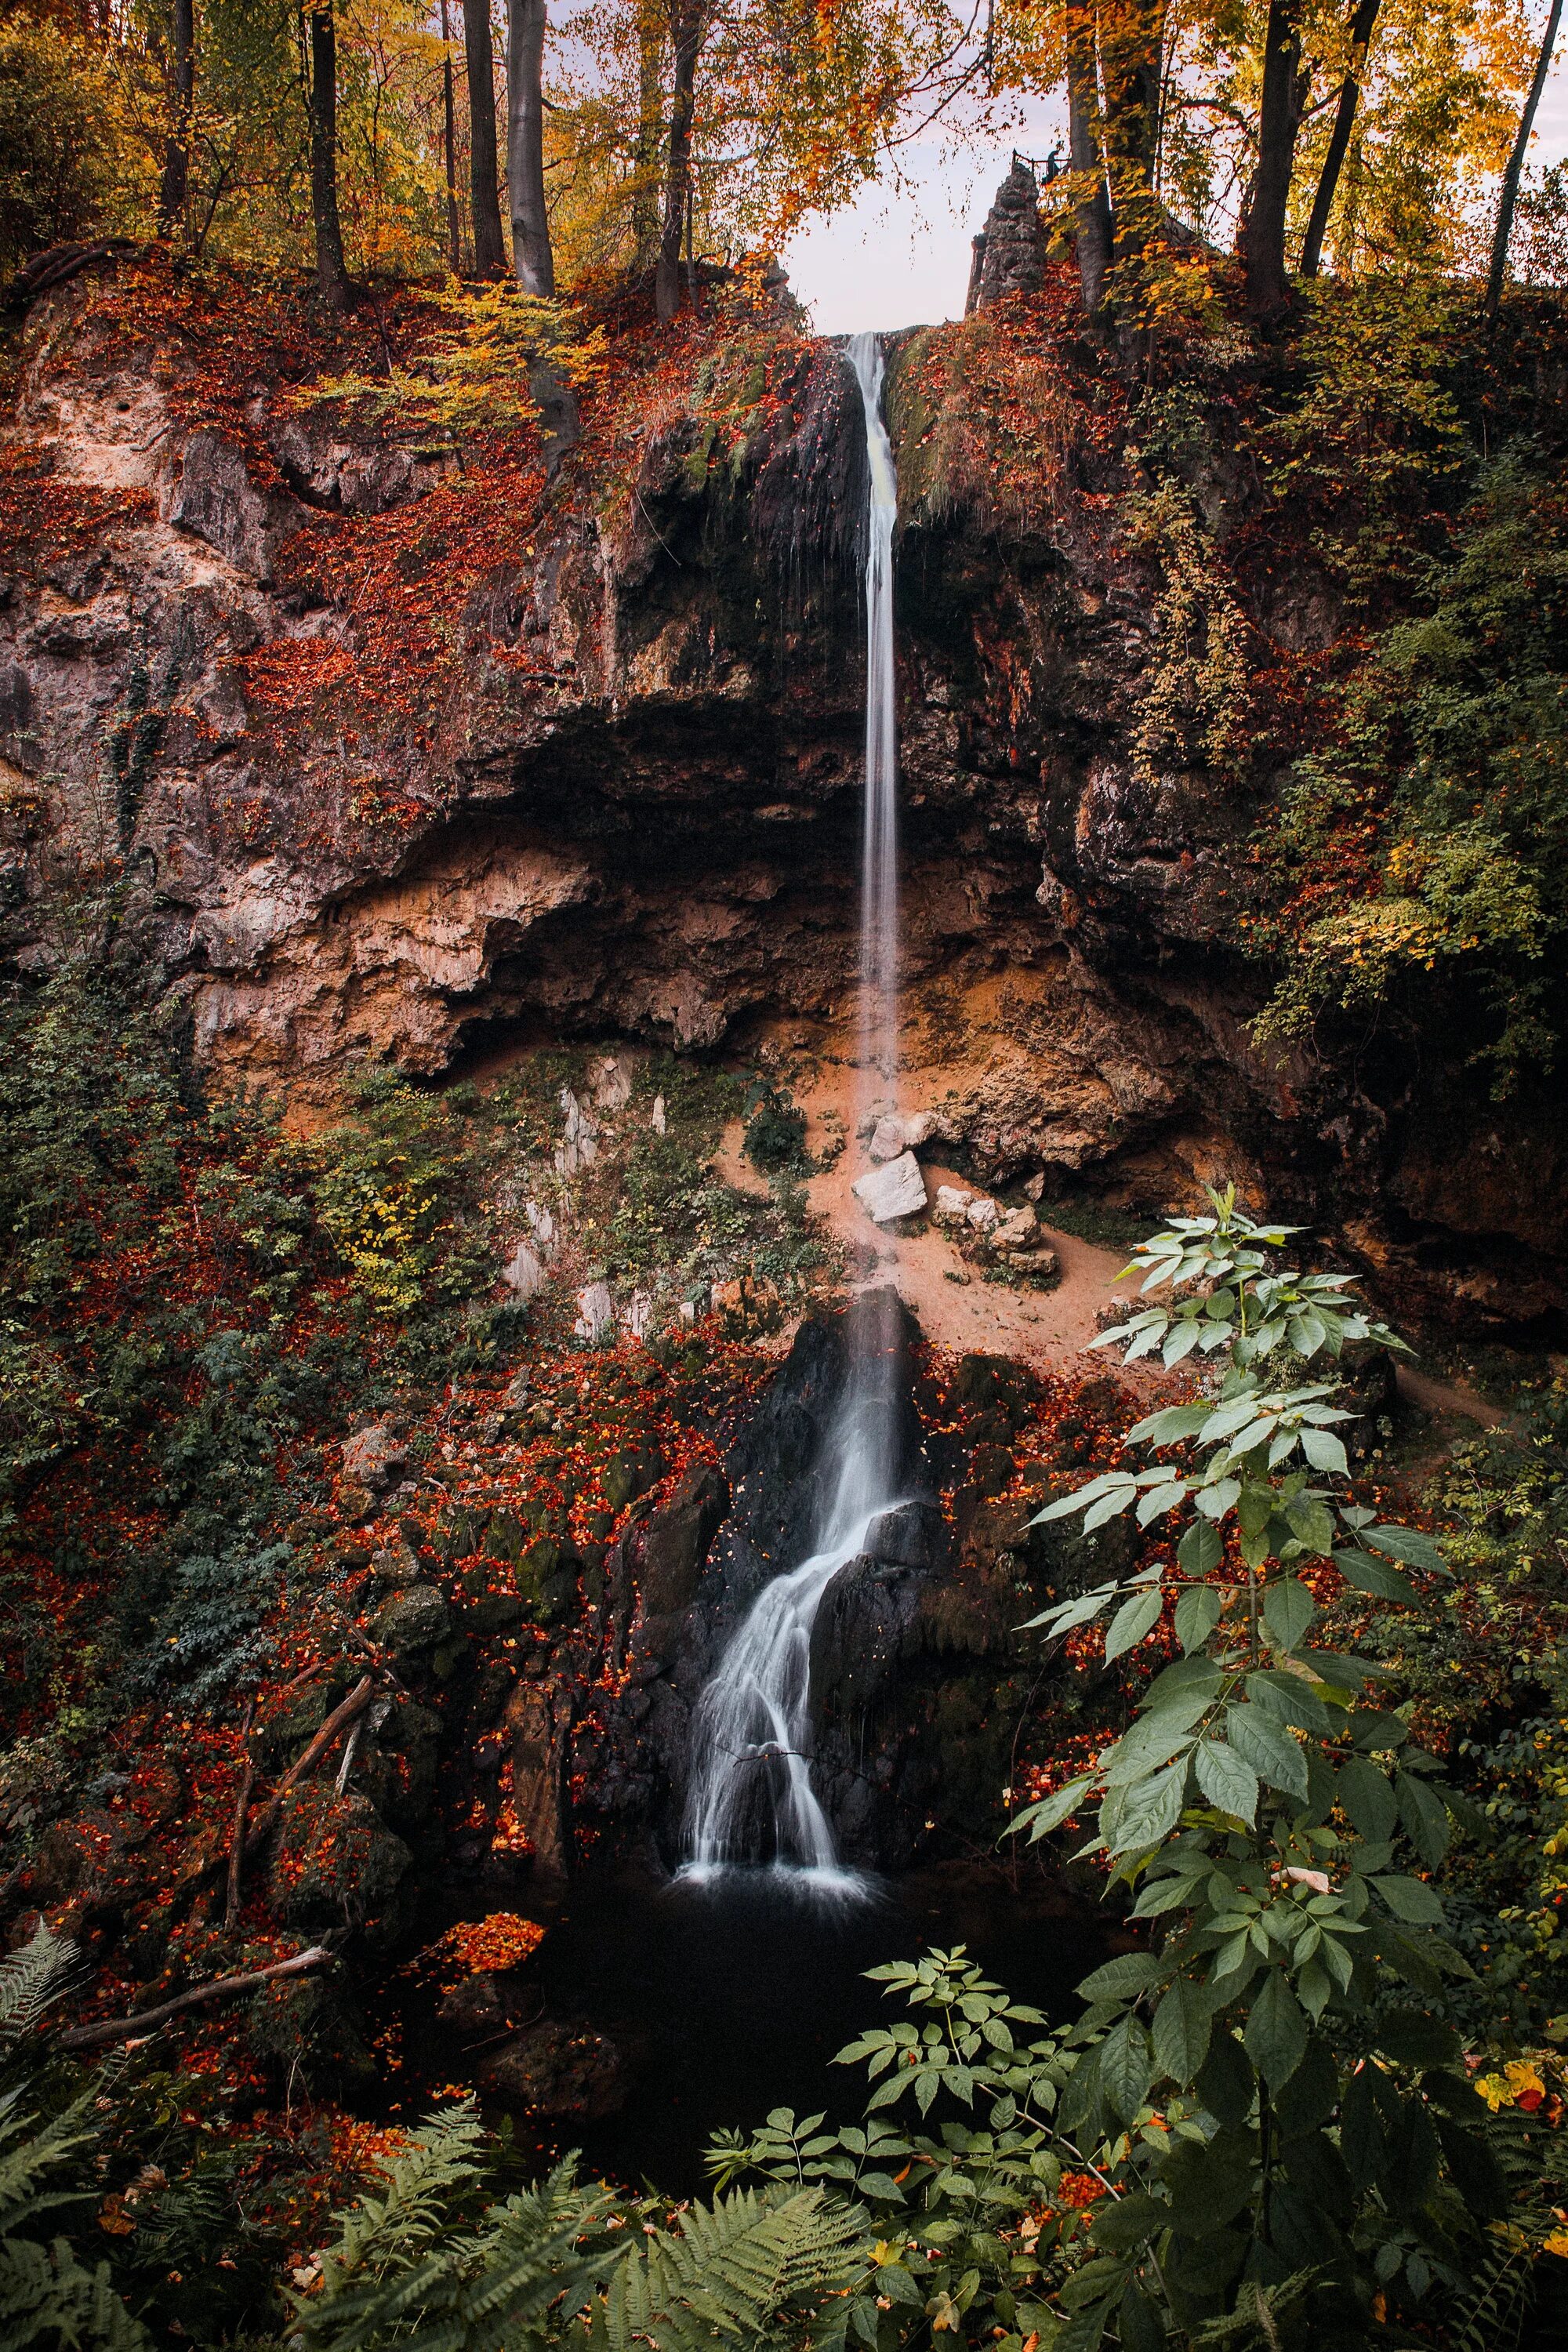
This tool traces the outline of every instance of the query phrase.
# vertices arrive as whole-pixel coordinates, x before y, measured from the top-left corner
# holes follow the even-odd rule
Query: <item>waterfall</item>
[[[896,1503],[897,1304],[891,1292],[857,1298],[849,1321],[851,1365],[824,1477],[825,1504],[811,1557],[768,1582],[732,1636],[699,1703],[693,1727],[691,1779],[685,1820],[685,1879],[707,1880],[733,1865],[768,1864],[814,1890],[849,1893],[863,1883],[839,1864],[832,1827],[811,1783],[809,1650],[818,1607],[836,1574],[863,1552],[873,1524]],[[868,672],[858,1037],[857,1126],[897,1107],[898,1013],[897,736],[892,595],[897,487],[892,449],[879,409],[885,363],[879,338],[868,332],[849,339],[846,353],[860,391],[870,472],[865,560]]]
[[[897,749],[893,611],[893,535],[897,511],[897,484],[892,448],[880,411],[884,361],[879,338],[868,332],[851,337],[846,352],[858,384],[865,416],[869,478],[865,568],[868,674],[865,745],[859,1014],[861,1111],[897,1108],[898,1052],[898,978]],[[875,1071],[882,1079],[882,1096],[867,1099]]]

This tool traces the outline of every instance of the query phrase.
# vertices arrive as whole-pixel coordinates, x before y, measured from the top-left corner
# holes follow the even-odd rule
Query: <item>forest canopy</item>
[[[0,26],[0,268],[73,239],[160,236],[179,254],[277,269],[313,263],[328,301],[341,305],[350,280],[509,274],[535,296],[610,271],[658,272],[661,316],[677,309],[701,266],[777,247],[805,217],[830,210],[879,173],[895,173],[911,139],[1005,131],[1026,101],[1066,88],[1070,135],[1043,163],[1059,214],[1073,228],[1088,299],[1146,289],[1151,258],[1239,250],[1257,310],[1279,307],[1287,273],[1435,270],[1485,275],[1504,211],[1517,264],[1536,279],[1559,276],[1565,211],[1560,174],[1525,172],[1531,122],[1556,28],[1522,0],[1279,0],[1244,6],[1194,0],[989,0],[984,8],[929,0],[591,0],[582,6],[482,0],[166,0],[166,5],[50,7],[36,0]]]

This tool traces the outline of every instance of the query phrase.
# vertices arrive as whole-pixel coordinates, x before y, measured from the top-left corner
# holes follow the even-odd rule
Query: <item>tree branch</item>
[[[253,1992],[272,1981],[306,1973],[324,1964],[331,1956],[323,1946],[313,1948],[265,1969],[220,1979],[190,1990],[153,2009],[134,2016],[99,2021],[69,2029],[59,2036],[60,2047],[75,2050],[101,2046],[118,2041],[140,2038],[188,2009]]]

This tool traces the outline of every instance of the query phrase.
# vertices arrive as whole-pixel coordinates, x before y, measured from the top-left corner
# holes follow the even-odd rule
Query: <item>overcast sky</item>
[[[827,222],[810,226],[793,240],[783,256],[795,290],[809,307],[817,332],[827,334],[864,330],[887,330],[962,315],[973,234],[982,226],[992,194],[1007,168],[1013,148],[1039,158],[1065,138],[1065,106],[1056,99],[1032,104],[1016,128],[951,153],[935,139],[906,148],[900,158],[906,184],[900,189],[884,180]],[[1554,162],[1568,152],[1568,50],[1560,49],[1539,110],[1531,163]]]

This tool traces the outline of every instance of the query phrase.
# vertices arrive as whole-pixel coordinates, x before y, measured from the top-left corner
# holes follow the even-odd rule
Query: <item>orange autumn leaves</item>
[[[477,1975],[506,1970],[521,1966],[542,1943],[547,1930],[538,1923],[508,1912],[494,1912],[477,1921],[458,1923],[426,1948],[425,1962],[441,1967],[454,1984],[461,1975]]]

